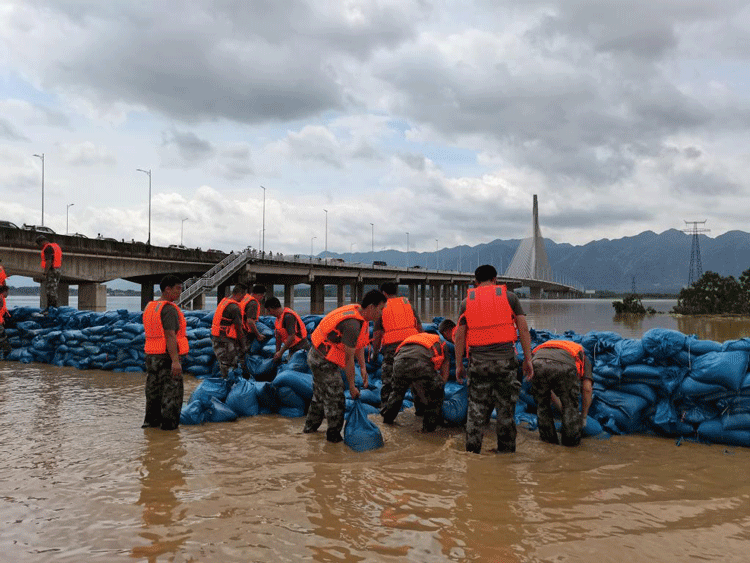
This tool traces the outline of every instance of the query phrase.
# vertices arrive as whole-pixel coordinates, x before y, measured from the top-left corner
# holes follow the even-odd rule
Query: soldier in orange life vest
[[[307,350],[309,347],[307,337],[307,329],[301,318],[296,312],[289,308],[282,308],[280,301],[275,297],[271,297],[265,301],[265,307],[271,315],[276,318],[275,328],[276,332],[276,351],[274,358],[274,362],[280,362],[284,353],[289,351],[289,357],[297,351],[302,349]]]
[[[2,286],[6,285],[7,275],[5,271],[3,266],[1,265],[2,261],[0,258],[0,286]]]
[[[440,336],[423,332],[405,338],[397,349],[394,361],[393,391],[381,411],[384,423],[392,424],[399,412],[407,389],[411,386],[414,394],[424,406],[424,412],[422,432],[430,432],[435,430],[440,420],[444,385],[448,379],[450,362],[445,342],[450,341],[455,323],[446,318],[440,325],[439,329],[445,341],[440,340]]]
[[[592,400],[592,389],[593,385],[592,366],[581,345],[567,340],[550,340],[538,346],[533,350],[532,360],[534,368],[531,390],[537,404],[537,411],[540,439],[553,444],[560,444],[552,416],[551,401],[557,399],[558,407],[562,414],[562,444],[566,446],[577,446],[580,442],[581,434]],[[581,414],[578,409],[581,392],[583,396]]]
[[[248,287],[242,283],[237,283],[233,288],[231,295],[222,299],[214,314],[211,332],[212,345],[217,359],[222,377],[227,378],[230,370],[237,367],[240,358],[244,358],[247,349],[243,325],[242,311],[240,303],[245,296]]]
[[[324,317],[311,335],[312,346],[308,354],[308,363],[313,375],[313,395],[303,432],[308,433],[315,432],[320,426],[324,419],[328,419],[327,440],[334,443],[342,441],[341,431],[344,421],[345,402],[344,387],[340,369],[344,369],[352,399],[359,398],[359,391],[355,384],[355,357],[359,360],[360,366],[364,366],[364,348],[369,345],[369,322],[379,319],[387,298],[379,290],[371,290],[365,295],[361,304],[353,304],[338,308]],[[367,374],[363,371],[362,375],[364,386],[368,385]]]
[[[142,314],[145,333],[145,360],[147,376],[145,391],[146,397],[146,411],[143,427],[160,427],[164,430],[176,429],[179,425],[184,389],[181,358],[188,353],[189,347],[186,332],[186,323],[183,313],[174,302],[179,298],[182,288],[182,281],[177,277],[171,274],[164,277],[160,282],[161,298],[149,303]]]
[[[496,425],[498,452],[514,452],[516,439],[515,408],[521,385],[517,377],[518,362],[516,357],[515,342],[520,339],[524,355],[523,370],[529,379],[534,375],[531,361],[530,336],[525,315],[517,296],[503,285],[497,285],[497,271],[492,265],[482,265],[475,270],[475,288],[469,290],[466,299],[461,303],[458,327],[455,333],[456,379],[460,384],[464,379],[466,371],[463,365],[463,356],[467,349],[469,357],[469,384],[468,411],[466,429],[466,451],[480,453],[485,426],[494,407],[497,412]]]
[[[7,308],[6,300],[9,289],[5,284],[0,285],[0,352],[4,355],[9,354],[12,350],[7,337],[4,326],[6,319],[11,316]]]
[[[407,298],[398,296],[398,285],[394,282],[385,282],[380,288],[387,298],[387,303],[380,320],[375,323],[373,334],[372,351],[375,358],[378,353],[382,353],[383,357],[381,369],[381,399],[384,404],[388,401],[392,388],[394,365],[394,357],[397,348],[405,338],[423,332],[419,317]]]
[[[240,305],[243,316],[243,328],[246,339],[246,350],[240,359],[244,379],[250,379],[250,373],[247,366],[246,357],[253,343],[256,339],[260,342],[264,342],[268,337],[261,334],[257,327],[257,323],[259,319],[261,310],[261,304],[265,298],[266,290],[266,286],[259,284],[255,284],[250,292],[241,300]]]
[[[44,274],[45,282],[45,290],[47,302],[47,308],[52,307],[57,307],[57,292],[61,274],[60,270],[62,262],[62,252],[60,246],[56,243],[50,243],[42,234],[35,239],[41,250],[41,268]]]

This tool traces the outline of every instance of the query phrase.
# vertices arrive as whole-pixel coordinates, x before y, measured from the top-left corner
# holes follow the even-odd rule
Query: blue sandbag
[[[646,352],[656,360],[665,360],[669,359],[682,350],[685,344],[686,336],[682,333],[674,330],[659,328],[654,328],[646,332],[642,337],[641,341]]]
[[[185,404],[183,404],[180,415],[180,425],[195,425],[203,423],[206,418],[206,409],[200,401],[196,401]]]
[[[640,363],[643,359],[646,353],[641,340],[631,339],[623,339],[615,343],[615,352],[617,356],[619,364],[623,366]]]
[[[366,388],[364,389],[360,389],[360,395],[359,400],[364,403],[377,407],[381,404],[381,400],[380,387],[373,389]]]
[[[278,412],[279,406],[279,401],[278,392],[271,382],[255,382],[256,393],[259,407],[259,414],[266,414]]]
[[[286,370],[278,374],[273,380],[273,385],[278,389],[285,387],[291,388],[296,394],[304,399],[308,403],[312,400],[313,392],[313,379],[311,374],[303,373],[290,370]]]
[[[456,425],[460,425],[466,422],[468,410],[468,387],[464,385],[446,383],[445,390],[445,398],[442,404],[442,414],[445,421]],[[449,385],[455,385],[455,387],[449,387]]]
[[[346,418],[346,422],[344,430],[344,440],[345,444],[355,451],[360,452],[379,448],[384,446],[382,435],[379,428],[367,417],[366,411],[360,400],[355,400],[351,410],[349,414]]]
[[[254,382],[240,378],[232,387],[226,399],[226,405],[234,411],[238,416],[254,416],[259,414],[259,406]]]
[[[211,402],[206,411],[206,422],[231,422],[237,420],[238,416],[232,409],[215,397],[211,397]]]
[[[728,352],[710,352],[698,357],[692,367],[690,376],[697,381],[704,383],[718,383],[729,389],[737,391],[741,388],[747,372],[748,360],[748,352],[740,351],[730,351]]]
[[[273,380],[276,375],[278,365],[274,362],[272,357],[266,359],[256,356],[251,356],[247,358],[247,366],[251,374],[258,380],[269,381]]]
[[[642,425],[642,418],[643,412],[648,405],[647,401],[641,397],[618,392],[619,391],[609,391],[596,397],[594,402],[595,410],[594,414],[597,419],[608,418],[613,418],[620,433],[631,433],[640,429]]]
[[[722,347],[722,351],[750,351],[750,338],[743,338],[738,340],[731,340],[724,342]]]
[[[307,363],[307,350],[297,350],[292,356],[288,358],[287,362],[281,364],[279,371],[291,370],[306,373],[312,373]]]
[[[693,355],[701,355],[710,352],[717,352],[722,351],[722,344],[712,340],[702,340],[693,335],[686,337],[684,348],[686,351]]]
[[[278,393],[279,404],[278,413],[283,416],[288,417],[299,417],[304,416],[307,405],[304,399],[297,394],[294,390],[289,387],[282,387],[277,389]]]
[[[627,384],[622,384],[612,388],[615,390],[632,395],[636,395],[646,399],[649,404],[656,404],[658,400],[657,392],[650,385],[643,383],[629,383]]]
[[[750,430],[724,430],[720,419],[714,419],[702,423],[698,428],[698,438],[703,441],[711,443],[719,443],[746,447],[750,447]]]
[[[192,392],[189,403],[198,400],[205,406],[210,406],[212,397],[222,402],[226,400],[229,390],[228,382],[222,378],[218,377],[216,378],[209,378],[203,379],[196,389]]]
[[[379,414],[380,410],[379,408],[370,404],[366,403],[360,401],[362,407],[367,415],[374,414]],[[354,405],[355,401],[350,398],[346,398],[345,414],[348,415],[352,409]]]
[[[184,368],[184,372],[185,371],[196,377],[201,376],[210,375],[210,370],[208,366],[200,364],[197,365],[192,365]]]
[[[587,415],[586,424],[582,429],[582,437],[593,437],[598,436],[604,432],[602,427],[599,422],[590,416]]]
[[[679,415],[673,403],[667,399],[662,399],[657,405],[655,413],[651,420],[652,426],[657,432],[671,437],[686,436],[691,436],[695,434],[695,429],[693,425],[683,421]]]

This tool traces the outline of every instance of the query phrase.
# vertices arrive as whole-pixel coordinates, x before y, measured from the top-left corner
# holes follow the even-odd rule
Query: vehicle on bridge
[[[387,263],[384,261],[376,260],[372,262],[373,267],[374,266],[387,266]]]
[[[23,229],[37,232],[45,234],[52,234],[52,235],[56,234],[55,231],[48,227],[39,225],[31,225],[23,224]]]
[[[15,224],[9,221],[0,221],[0,227],[5,228],[10,228],[19,229],[19,227]]]

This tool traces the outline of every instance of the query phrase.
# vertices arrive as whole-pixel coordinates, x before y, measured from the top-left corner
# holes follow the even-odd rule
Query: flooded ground
[[[750,544],[750,450],[718,445],[710,446],[643,436],[618,436],[605,440],[587,439],[576,450],[540,443],[537,433],[520,428],[516,455],[493,455],[493,435],[488,431],[482,455],[465,454],[462,430],[442,429],[430,436],[418,433],[421,423],[409,410],[400,415],[394,427],[381,425],[386,447],[373,452],[355,453],[341,444],[327,444],[324,432],[302,435],[303,419],[289,419],[273,415],[242,419],[234,423],[181,427],[176,433],[142,428],[145,376],[0,362],[0,471],[2,475],[0,561],[65,562],[169,561],[222,562],[438,562],[443,561],[520,562],[745,562]],[[534,326],[550,330],[583,329],[593,313],[581,307],[577,318],[569,305],[524,302]],[[186,399],[198,381],[186,378]],[[735,339],[748,329],[744,324],[731,333]],[[608,308],[601,308],[601,317],[614,322]],[[626,329],[635,334],[647,328],[642,325]]]

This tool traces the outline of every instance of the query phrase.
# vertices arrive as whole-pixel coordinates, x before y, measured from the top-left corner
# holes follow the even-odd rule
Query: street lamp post
[[[265,234],[265,204],[266,188],[261,185],[260,187],[263,189],[263,195],[262,218],[262,238],[261,251],[264,252]]]
[[[313,242],[317,237],[318,236],[313,236],[312,238],[311,236],[311,242],[310,259],[312,262],[313,256]]]
[[[42,190],[42,194],[41,217],[41,226],[44,226],[44,189],[45,167],[45,157],[44,152],[40,154],[34,154],[33,156],[41,159],[42,165],[42,185],[41,183]]]
[[[135,169],[144,173],[148,175],[149,181],[149,197],[148,220],[148,237],[147,244],[150,245],[151,235],[151,204],[152,182],[152,178],[151,169],[146,170],[144,169]]]
[[[374,223],[370,223],[371,227],[371,250],[374,255]]]
[[[184,222],[190,218],[183,218],[181,221],[181,231],[180,246],[183,246],[183,240],[184,226]]]
[[[69,214],[69,208],[75,204],[73,203],[69,204],[68,204],[66,208],[66,235],[70,234],[69,233],[69,220],[68,222]]]
[[[324,249],[327,255],[328,247],[327,245],[328,239],[328,210],[324,209],[325,215],[325,249]]]
[[[356,244],[353,242],[351,243],[350,244],[350,254],[354,255],[353,254],[353,246]]]
[[[406,265],[407,271],[409,268],[409,232],[406,232],[407,240],[407,244],[406,261]]]

